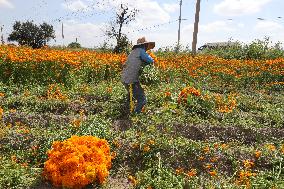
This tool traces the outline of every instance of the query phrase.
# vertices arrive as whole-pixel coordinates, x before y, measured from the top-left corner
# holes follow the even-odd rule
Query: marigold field
[[[140,115],[130,114],[126,102],[126,91],[120,81],[120,74],[127,55],[101,52],[89,50],[75,50],[47,48],[39,49],[2,45],[0,51],[0,188],[6,189],[15,188],[101,188],[116,189],[135,188],[142,189],[235,188],[280,189],[284,187],[284,58],[268,60],[248,60],[226,59],[205,54],[193,56],[188,53],[158,52],[148,52],[155,60],[154,66],[145,67],[141,77],[141,82],[146,94],[148,102]]]

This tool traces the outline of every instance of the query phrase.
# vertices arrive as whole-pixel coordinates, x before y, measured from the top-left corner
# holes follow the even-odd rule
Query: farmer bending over
[[[146,53],[146,51],[154,48],[155,46],[155,42],[147,42],[145,38],[146,37],[144,37],[137,40],[137,45],[134,45],[131,52],[130,53],[124,66],[122,73],[122,82],[128,92],[127,101],[128,106],[130,103],[130,109],[132,109],[131,105],[132,99],[132,95],[136,101],[137,99],[137,104],[134,110],[135,113],[141,113],[143,107],[146,103],[146,97],[143,89],[140,84],[139,80],[139,76],[143,69],[146,65],[154,64],[154,60]]]

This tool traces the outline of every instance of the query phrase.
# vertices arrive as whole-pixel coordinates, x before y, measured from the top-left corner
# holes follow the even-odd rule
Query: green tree
[[[73,42],[69,44],[68,47],[69,48],[81,48],[81,47],[80,43],[76,42]]]
[[[13,30],[11,34],[9,35],[8,40],[9,41],[15,41],[19,43],[19,45],[25,45],[29,46],[33,48],[40,48],[46,45],[50,40],[55,38],[55,33],[52,25],[50,25],[46,23],[41,24],[38,26],[31,21],[27,21],[22,23],[20,21],[16,21],[13,26]]]
[[[111,27],[107,29],[106,33],[110,38],[114,38],[115,39],[117,43],[114,49],[115,54],[116,53],[119,53],[127,51],[128,48],[130,43],[126,35],[122,33],[122,30],[123,26],[127,25],[132,21],[134,21],[138,11],[137,9],[131,9],[126,5],[121,4],[120,8],[118,9],[116,13],[116,17],[115,21],[111,22],[110,26]]]

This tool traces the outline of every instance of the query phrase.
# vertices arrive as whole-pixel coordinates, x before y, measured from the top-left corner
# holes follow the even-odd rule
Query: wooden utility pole
[[[3,30],[4,24],[3,27],[2,25],[0,29],[1,33],[1,43],[4,44],[5,42],[4,41]]]
[[[62,42],[62,46],[64,49],[64,37],[65,39],[64,32],[64,25],[62,21],[62,28],[61,32]]]
[[[201,0],[197,0],[196,7],[195,19],[194,28],[193,36],[192,47],[192,52],[195,56],[196,52],[197,40],[198,30],[199,18],[200,8]]]

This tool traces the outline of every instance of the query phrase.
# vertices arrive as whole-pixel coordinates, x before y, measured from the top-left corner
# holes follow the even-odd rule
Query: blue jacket
[[[121,79],[122,83],[128,84],[136,82],[139,82],[139,77],[140,73],[144,66],[149,65],[154,63],[154,60],[148,55],[143,47],[144,46],[137,47],[136,49],[135,46],[129,55],[123,69]]]

